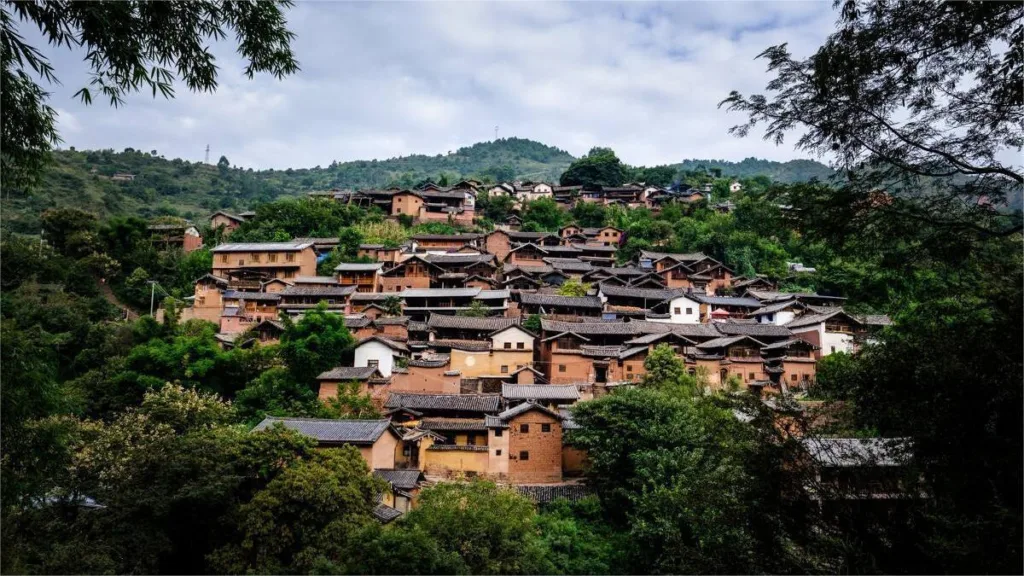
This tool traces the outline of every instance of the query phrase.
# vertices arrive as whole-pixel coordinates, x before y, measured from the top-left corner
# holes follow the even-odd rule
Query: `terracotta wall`
[[[513,419],[509,422],[510,428],[506,432],[509,436],[509,455],[508,474],[510,481],[521,483],[535,483],[558,482],[562,480],[562,428],[559,420],[543,412],[533,410]],[[543,431],[544,424],[550,428],[548,432]],[[524,425],[529,427],[528,431],[523,431]]]
[[[410,277],[397,276],[393,277],[381,277],[381,292],[398,292],[410,287],[415,288],[430,288],[430,278],[426,276],[420,277]]]
[[[414,218],[419,217],[423,201],[421,198],[411,194],[401,194],[393,197],[392,202],[392,215],[404,214],[413,216]]]
[[[533,354],[531,350],[495,350],[488,352],[476,352],[451,349],[450,370],[459,370],[463,378],[472,378],[495,375],[510,374],[523,366],[530,366],[533,362]],[[501,366],[506,366],[506,371],[502,373]]]
[[[579,476],[584,473],[587,463],[587,452],[569,446],[563,446],[562,451],[562,471],[564,476]]]
[[[553,350],[550,355],[550,362],[543,371],[548,375],[548,379],[551,384],[562,384],[586,382],[592,382],[594,373],[592,360],[579,354],[561,353]],[[564,365],[564,370],[559,368]]]
[[[505,234],[500,233],[496,234],[491,234],[486,237],[485,246],[485,250],[489,253],[494,254],[499,262],[504,261],[504,259],[508,254],[511,248],[509,237]]]
[[[440,451],[436,450],[425,450],[421,459],[426,473],[434,475],[446,475],[456,472],[469,472],[484,475],[488,473],[489,451],[449,450]]]
[[[407,373],[393,372],[391,382],[390,389],[395,392],[413,392],[447,394],[460,394],[460,376],[445,376],[444,372],[450,369],[446,366],[438,368],[427,368],[411,366],[407,368]]]

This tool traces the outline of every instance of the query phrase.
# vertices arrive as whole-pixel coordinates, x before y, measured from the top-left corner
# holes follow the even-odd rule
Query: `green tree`
[[[590,150],[587,155],[573,162],[561,176],[560,181],[561,185],[606,186],[621,186],[627,179],[627,169],[611,149],[595,147]]]
[[[606,225],[607,217],[607,210],[604,205],[594,202],[578,202],[572,209],[572,215],[576,222],[581,227],[601,227]]]
[[[283,317],[286,327],[280,341],[280,354],[287,366],[292,379],[297,383],[312,387],[319,374],[341,363],[343,354],[353,346],[354,340],[340,315],[328,312],[326,304],[322,304],[307,312],[297,323]]]
[[[525,203],[522,211],[523,225],[524,230],[529,226],[536,229],[536,231],[546,231],[553,232],[558,230],[566,220],[566,214],[552,198],[541,198],[536,200]]]
[[[681,385],[687,377],[684,362],[668,344],[658,344],[644,361],[645,374],[642,382],[644,386],[667,387]]]
[[[570,278],[558,287],[557,294],[562,296],[575,297],[580,297],[587,296],[591,288],[590,283],[585,283],[575,278]]]
[[[91,87],[83,87],[76,95],[89,104],[95,93],[118,107],[127,95],[144,89],[168,98],[174,96],[173,79],[176,75],[193,91],[213,91],[217,86],[217,69],[212,52],[202,48],[208,38],[224,38],[230,30],[237,38],[240,53],[247,62],[244,73],[251,78],[258,72],[269,72],[279,78],[299,70],[289,44],[294,36],[286,28],[282,10],[289,2],[227,5],[207,1],[162,7],[142,2],[110,4],[64,2],[9,4],[0,13],[0,29],[5,40],[0,50],[3,91],[0,104],[5,116],[0,144],[5,185],[21,188],[36,183],[51,146],[60,141],[55,126],[55,111],[46,104],[47,94],[31,77],[33,73],[51,83],[58,82],[53,66],[36,48],[26,42],[17,29],[16,18],[39,30],[50,45],[61,47],[83,46],[87,54]]]
[[[480,318],[488,316],[490,313],[489,309],[480,300],[474,300],[467,309],[457,311],[457,315],[468,317],[476,317]]]
[[[386,297],[382,304],[383,309],[386,316],[397,317],[402,315],[402,299],[396,295],[393,294]]]

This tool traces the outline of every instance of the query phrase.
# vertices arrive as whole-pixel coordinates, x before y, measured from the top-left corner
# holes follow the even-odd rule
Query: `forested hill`
[[[396,186],[412,187],[427,179],[455,181],[469,176],[487,182],[514,180],[556,181],[575,158],[563,150],[525,139],[507,138],[481,143],[433,156],[417,155],[379,160],[336,162],[324,167],[277,170],[256,170],[232,167],[230,158],[221,158],[217,165],[165,159],[156,151],[139,151],[129,148],[121,152],[57,150],[39,188],[26,196],[7,191],[3,194],[3,228],[23,233],[37,233],[41,211],[54,206],[80,208],[104,217],[115,215],[137,215],[145,217],[172,215],[201,220],[217,209],[242,210],[283,195],[296,195],[315,190]],[[814,161],[800,160],[782,163],[751,158],[735,163],[717,160],[685,160],[678,167],[689,169],[721,169],[723,176],[746,177],[763,174],[781,182],[804,181],[831,173],[827,167]],[[110,177],[121,173],[135,176],[132,181],[115,181]]]

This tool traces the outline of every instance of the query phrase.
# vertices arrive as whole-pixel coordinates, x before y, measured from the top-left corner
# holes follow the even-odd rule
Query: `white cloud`
[[[212,94],[195,94],[182,87],[172,102],[136,94],[118,111],[98,103],[88,108],[70,97],[86,81],[79,56],[65,51],[53,55],[63,85],[53,87],[52,105],[61,107],[65,144],[85,148],[157,148],[162,155],[200,160],[207,142],[214,157],[227,156],[233,164],[257,168],[325,166],[334,160],[385,158],[415,153],[438,154],[493,137],[493,126],[500,125],[500,135],[531,138],[581,155],[595,145],[613,147],[625,161],[635,164],[669,163],[692,157],[786,159],[806,156],[788,146],[776,147],[757,138],[735,139],[726,130],[743,119],[716,107],[732,88],[748,93],[762,90],[768,79],[763,62],[753,60],[765,47],[787,41],[796,54],[810,54],[831,30],[835,14],[822,2],[685,2],[660,4],[558,3],[299,3],[288,15],[302,72],[281,82],[267,76],[248,81],[231,45],[215,46],[221,71],[219,90]]]

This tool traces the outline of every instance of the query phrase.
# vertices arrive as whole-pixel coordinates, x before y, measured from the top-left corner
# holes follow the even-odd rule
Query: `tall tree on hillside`
[[[595,147],[590,150],[587,155],[573,162],[560,178],[560,184],[565,185],[606,186],[619,186],[624,183],[628,175],[627,168],[610,148]]]
[[[833,154],[848,178],[837,192],[816,200],[831,207],[852,207],[828,222],[842,231],[859,229],[871,212],[884,212],[905,220],[972,232],[979,236],[1014,233],[1023,229],[1020,217],[1002,218],[990,208],[1009,199],[1019,200],[1024,181],[1024,171],[1002,158],[1024,145],[1024,121],[1022,115],[1024,72],[1024,4],[996,2],[899,2],[835,0],[839,12],[838,29],[813,56],[806,59],[794,59],[785,44],[770,47],[762,53],[774,78],[766,87],[774,94],[746,96],[734,91],[719,105],[748,115],[748,121],[731,129],[733,133],[744,137],[757,125],[766,125],[765,138],[781,143],[788,132],[803,131],[796,147],[819,154]],[[897,199],[878,200],[879,188],[896,193]]]
[[[236,37],[238,51],[247,62],[244,72],[250,79],[258,72],[269,72],[280,79],[300,69],[289,44],[295,35],[287,29],[283,10],[291,5],[291,1],[222,3],[211,0],[154,3],[136,0],[111,3],[58,1],[44,2],[5,2],[0,11],[0,108],[4,109],[0,142],[4,186],[23,188],[36,182],[52,145],[61,142],[55,126],[56,112],[46,103],[48,95],[34,77],[53,83],[58,81],[55,69],[41,52],[24,40],[18,29],[17,19],[39,29],[50,45],[69,48],[84,48],[90,71],[90,84],[75,94],[88,104],[94,97],[107,98],[113,106],[122,105],[127,94],[143,90],[173,98],[175,77],[193,91],[214,91],[217,86],[217,66],[208,45],[211,40],[224,40],[230,32]]]

